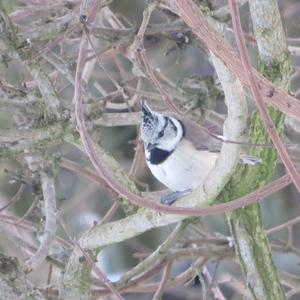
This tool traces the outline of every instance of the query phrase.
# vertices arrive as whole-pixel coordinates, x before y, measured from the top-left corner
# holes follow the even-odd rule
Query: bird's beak
[[[156,144],[154,144],[148,143],[146,147],[147,150],[150,151],[154,149],[155,147],[156,149]]]

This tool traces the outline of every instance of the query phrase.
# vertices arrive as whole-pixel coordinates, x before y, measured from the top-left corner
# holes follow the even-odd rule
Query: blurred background
[[[121,200],[103,183],[91,180],[93,168],[87,157],[78,144],[78,135],[74,121],[74,109],[72,101],[74,93],[74,77],[81,33],[79,21],[81,1],[45,0],[4,1],[1,2],[16,29],[21,44],[17,52],[1,52],[0,75],[0,134],[4,136],[0,145],[0,204],[1,208],[0,225],[0,251],[25,263],[38,247],[44,224],[43,196],[39,176],[40,161],[46,161],[46,168],[50,168],[55,180],[58,226],[55,240],[49,254],[54,261],[46,261],[27,275],[33,285],[43,290],[49,290],[48,298],[55,298],[56,285],[59,281],[72,247],[72,239],[76,240],[87,230],[102,220],[114,202]],[[146,3],[141,0],[124,0],[120,1],[104,1],[107,5],[96,18],[91,35],[94,47],[88,51],[88,66],[83,76],[85,80],[84,103],[85,117],[91,137],[121,166],[142,192],[165,189],[150,173],[145,163],[142,146],[139,141],[140,101],[145,98],[155,110],[166,110],[158,92],[149,81],[140,74],[140,70],[134,69],[126,48],[131,44],[140,24]],[[160,10],[153,13],[144,43],[149,60],[169,94],[191,118],[200,122],[207,119],[220,129],[227,112],[223,94],[206,49],[171,12]],[[251,299],[237,261],[217,253],[205,263],[206,275],[192,276],[190,281],[165,291],[162,299],[202,299],[200,288],[206,279],[208,290],[217,285],[226,299]],[[108,247],[102,250],[97,259],[101,268],[112,282],[118,281],[123,274],[152,252],[163,242],[173,229],[174,225],[149,231],[135,238]],[[270,236],[270,242],[274,244],[274,260],[279,269],[300,280],[300,224],[295,224],[286,230],[277,231]],[[300,1],[278,1],[294,69],[291,91],[296,97],[300,98],[300,40],[299,36],[300,18]],[[299,216],[299,194],[291,185],[261,202],[263,220],[266,230]],[[198,220],[195,225],[188,227],[178,245],[183,246],[190,239],[216,238],[228,243],[229,230],[224,214]],[[41,98],[39,75],[32,74],[46,74],[62,109],[60,121],[53,121]],[[241,13],[244,29],[249,35],[248,48],[254,63],[257,57],[247,3],[241,6]],[[193,257],[182,257],[173,263],[170,275],[174,277],[189,268],[193,261]],[[299,128],[293,124],[286,124],[284,140],[288,143],[299,143]],[[110,221],[118,220],[133,212],[136,208],[120,203]],[[227,1],[196,1],[214,12],[226,7]],[[152,293],[127,293],[125,299],[152,299]],[[223,13],[218,18],[231,26],[229,14]],[[275,177],[284,175],[284,167],[279,162]],[[249,117],[254,107],[253,102],[249,98]],[[214,299],[216,294],[207,292],[207,299]],[[300,299],[300,294],[295,293],[290,299]],[[101,60],[101,65],[95,57],[95,49]],[[294,156],[296,161],[298,154],[295,146]]]

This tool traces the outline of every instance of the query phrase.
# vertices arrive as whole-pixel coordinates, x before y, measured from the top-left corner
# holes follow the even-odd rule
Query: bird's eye
[[[158,138],[160,138],[164,136],[164,131],[160,131],[158,134]]]

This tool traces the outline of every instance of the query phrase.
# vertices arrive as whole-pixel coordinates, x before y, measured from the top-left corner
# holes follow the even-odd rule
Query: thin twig
[[[7,204],[0,208],[0,212],[2,212],[2,211],[7,209],[17,202],[21,199],[21,196],[25,188],[25,184],[21,183],[21,184],[17,192],[11,199]]]
[[[106,276],[103,272],[94,262],[88,254],[77,242],[76,244],[82,252],[84,256],[87,260],[89,264],[93,269],[97,275],[104,283],[112,293],[115,297],[115,298],[120,300],[124,300],[124,299],[119,292],[114,286],[111,282]]]
[[[296,224],[300,222],[300,216],[298,216],[282,224],[275,226],[271,228],[266,231],[268,233],[266,234],[271,234],[280,230],[287,228],[292,225]]]
[[[180,16],[183,21],[187,24],[199,39],[204,42],[209,49],[226,64],[227,68],[243,82],[246,86],[250,87],[250,83],[242,63],[236,52],[226,41],[206,20],[200,8],[191,0],[163,0],[169,5],[169,9]],[[278,88],[276,85],[265,78],[257,71],[253,70],[254,75],[260,86],[260,91],[264,96],[264,100],[272,105],[287,115],[300,121],[300,103],[296,98],[288,94],[282,89]]]
[[[39,197],[35,196],[30,206],[27,210],[27,211],[13,224],[17,226],[18,225],[22,223],[23,221],[24,220],[29,216],[35,207],[38,203],[39,201]]]
[[[171,110],[179,114],[180,114],[180,111],[174,103],[170,96],[166,92],[155,75],[153,70],[150,65],[145,53],[146,51],[143,45],[143,41],[146,30],[152,13],[158,4],[154,1],[147,6],[143,13],[143,18],[142,23],[137,34],[134,42],[132,46],[133,52],[135,53],[137,60],[141,62],[144,67],[147,74],[158,90],[164,100]]]
[[[155,293],[152,299],[153,300],[157,300],[161,299],[161,297],[164,291],[166,283],[168,279],[169,274],[171,269],[172,263],[168,261],[164,268],[162,277],[159,285],[158,288]]]
[[[61,158],[61,165],[62,167],[74,172],[77,174],[86,178],[97,184],[100,188],[106,191],[112,196],[115,198],[118,196],[117,193],[108,186],[103,179],[94,172],[87,168],[75,162],[65,158]]]
[[[132,203],[137,205],[161,212],[170,213],[174,213],[184,215],[194,215],[199,212],[197,208],[189,208],[169,207],[155,203],[143,198],[136,195],[128,191],[125,187],[120,185],[118,181],[114,178],[113,178],[104,165],[99,159],[95,150],[95,147],[92,140],[89,135],[85,124],[83,111],[82,98],[83,88],[82,75],[83,69],[85,65],[87,53],[87,45],[88,40],[84,31],[83,34],[79,50],[75,80],[75,89],[73,101],[75,104],[75,113],[78,130],[80,134],[82,142],[86,152],[94,166],[97,171],[110,187]],[[137,41],[140,39],[136,39]]]
[[[76,24],[71,28],[55,39],[50,42],[34,56],[27,61],[28,64],[30,64],[34,62],[34,60],[38,59],[41,55],[45,55],[46,54],[52,50],[60,43],[74,32],[80,28],[78,25],[80,24]]]
[[[184,215],[192,215],[196,216],[204,215],[218,213],[215,209],[210,210],[210,207],[202,209],[196,208],[189,208],[165,206],[143,198],[128,191],[125,187],[120,185],[118,181],[114,178],[110,174],[98,157],[92,140],[89,134],[85,123],[83,111],[82,98],[83,89],[82,74],[86,60],[87,50],[87,44],[88,42],[85,33],[83,33],[79,51],[75,79],[75,88],[73,101],[75,104],[75,113],[78,130],[79,131],[84,148],[92,163],[98,173],[112,189],[119,193],[123,197],[128,199],[133,204],[154,210],[160,212],[170,213]],[[230,202],[219,205],[230,210],[232,206]],[[253,202],[259,201],[256,195],[254,200]],[[231,209],[237,208],[235,207]]]
[[[117,89],[122,90],[121,86],[118,83],[113,77],[110,73],[104,66],[101,61],[100,55],[97,54],[97,52],[96,48],[93,43],[89,33],[89,31],[86,25],[87,24],[83,24],[83,27],[89,43],[95,54],[95,55],[97,62],[100,67],[100,68],[104,70],[106,75],[111,81],[115,86]]]
[[[214,285],[213,283],[213,279],[210,273],[207,268],[204,265],[203,272],[207,279],[209,283],[211,289],[216,300],[217,299],[222,300],[226,300],[226,299],[220,289],[218,285]]]
[[[290,184],[292,179],[287,175],[285,175],[270,183],[247,195],[231,201],[224,203],[220,204],[212,205],[206,208],[192,208],[170,207],[163,206],[162,212],[195,216],[203,216],[226,212],[252,204],[260,201],[266,197],[270,195],[279,191]],[[101,186],[103,186],[103,181],[102,177],[91,171],[87,169],[83,170],[79,173],[84,176],[95,182]],[[146,207],[156,210],[158,206],[158,210],[160,210],[161,205],[157,205],[150,200],[145,200],[141,198],[143,201],[139,204],[144,206],[144,200],[147,202],[145,206]],[[136,197],[140,198],[139,196],[133,195]]]
[[[98,225],[106,224],[105,223],[109,222],[120,206],[120,204],[118,202],[114,202],[113,204],[107,212],[102,218],[100,222],[99,221]]]
[[[120,293],[115,287],[105,274],[93,260],[87,252],[80,245],[76,240],[74,244],[79,248],[90,267],[94,270],[97,275],[97,276],[107,287],[115,298],[119,300],[124,300]],[[67,228],[62,220],[60,220],[60,222],[64,230],[67,234],[72,241],[71,235],[67,229]]]
[[[159,261],[166,257],[170,249],[174,244],[177,240],[185,227],[186,227],[187,223],[188,222],[183,221],[183,222],[178,223],[176,227],[175,228],[164,242],[150,255],[144,260],[136,266],[122,276],[117,285],[123,287],[130,279]]]
[[[208,259],[200,257],[194,262],[193,266],[192,266],[183,272],[178,275],[174,278],[168,280],[165,285],[165,288],[173,288],[179,285],[181,285],[195,277],[195,268],[200,269],[204,266]],[[130,287],[123,290],[124,291],[137,292],[137,293],[141,292],[145,293],[146,292],[153,292],[157,290],[160,283],[148,283],[150,284],[136,285],[130,285]],[[108,294],[111,292],[107,290],[98,290],[100,291],[95,291],[95,295],[99,295],[103,296]]]

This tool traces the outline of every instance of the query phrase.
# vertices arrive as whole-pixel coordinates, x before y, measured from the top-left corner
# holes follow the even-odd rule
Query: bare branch
[[[139,213],[116,222],[108,223],[102,226],[96,226],[82,236],[79,242],[82,248],[92,249],[127,239],[146,231],[152,228],[169,224],[179,221],[184,217],[169,215],[163,215],[153,212],[145,211]],[[191,208],[180,208],[163,206],[142,198],[130,193],[116,182],[106,170],[95,153],[93,144],[86,129],[82,112],[82,105],[81,101],[82,93],[82,72],[85,62],[87,38],[83,35],[79,52],[75,84],[74,102],[78,127],[85,149],[100,176],[104,178],[108,185],[122,195],[126,197],[133,203],[154,209],[160,212],[172,212],[176,211],[186,215],[188,213],[195,213],[195,209]],[[221,154],[216,166],[207,179],[195,192],[178,202],[179,205],[192,207],[197,206],[205,206],[212,202],[224,186],[232,173],[239,157],[239,145],[224,144],[222,148]],[[224,124],[224,133],[229,139],[238,140],[243,133],[243,129],[245,125],[245,105],[242,87],[240,83],[232,77],[221,62],[217,62],[216,65],[220,73],[222,83],[227,97],[228,111],[228,117]],[[80,276],[80,272],[81,267],[78,263],[78,256],[81,252],[75,249],[69,261],[64,279],[66,285],[77,285],[80,279],[75,274]]]
[[[161,297],[164,291],[166,283],[168,279],[169,274],[171,269],[172,264],[169,261],[164,268],[162,277],[160,283],[160,284],[153,297],[152,300],[157,300],[161,299]]]
[[[46,299],[39,290],[34,287],[26,277],[25,272],[19,264],[16,258],[13,258],[0,254],[0,267],[2,271],[0,273],[0,279],[1,297],[7,299],[20,299],[20,295],[29,295],[37,300],[42,300]]]
[[[121,288],[125,286],[129,280],[133,278],[137,275],[144,272],[146,270],[150,267],[156,264],[168,255],[168,252],[170,249],[178,239],[180,235],[187,225],[187,224],[188,223],[183,221],[178,223],[175,228],[164,242],[150,255],[140,263],[122,276],[120,280],[118,282],[118,287]]]
[[[272,121],[263,101],[262,95],[259,89],[258,85],[257,80],[254,76],[248,55],[245,42],[243,35],[238,9],[235,0],[230,0],[231,13],[232,17],[233,25],[238,46],[241,57],[242,62],[249,81],[251,90],[256,101],[263,121],[266,129],[268,132],[290,176],[298,190],[300,193],[300,176],[297,171],[289,156],[287,151],[280,139],[279,135]]]
[[[0,143],[16,143],[22,141],[28,141],[32,142],[41,140],[52,139],[56,137],[54,136],[59,136],[62,132],[62,128],[60,124],[56,124],[54,125],[46,127],[48,128],[28,129],[0,129]]]
[[[8,203],[0,208],[0,212],[2,212],[2,211],[7,209],[17,202],[21,199],[21,196],[25,188],[25,184],[21,183],[21,184],[17,192]]]
[[[47,256],[56,232],[57,225],[56,218],[56,198],[54,178],[45,171],[41,171],[40,174],[41,178],[42,190],[44,199],[45,219],[45,226],[44,231],[40,239],[40,245],[37,251],[30,259],[28,263],[32,268],[36,268]]]
[[[199,39],[204,42],[209,49],[218,57],[225,62],[228,69],[234,74],[248,87],[250,87],[250,83],[247,76],[240,59],[234,50],[218,33],[211,25],[209,25],[199,7],[190,0],[164,0],[164,2],[168,4],[170,9],[181,17],[185,23],[189,26]],[[253,69],[252,71],[260,87],[261,94],[264,95],[264,101],[272,105],[284,113],[293,118],[300,120],[300,104],[298,100],[287,93],[265,78]]]

